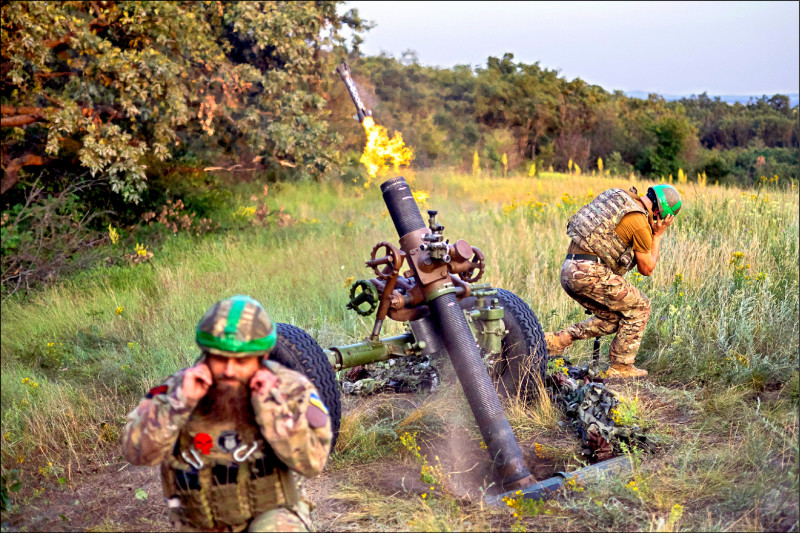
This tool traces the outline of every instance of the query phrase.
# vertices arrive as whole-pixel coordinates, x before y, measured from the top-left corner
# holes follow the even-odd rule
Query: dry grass
[[[550,515],[525,516],[521,524],[529,530],[669,530],[778,530],[797,529],[798,461],[798,195],[780,190],[747,191],[680,184],[685,208],[664,239],[658,267],[651,278],[629,277],[650,297],[653,308],[638,361],[652,372],[647,383],[620,386],[622,394],[640,399],[640,410],[663,443],[661,455],[643,462],[636,474],[643,488],[634,495],[623,478],[558,498]],[[35,473],[49,462],[69,473],[118,452],[116,438],[125,416],[145,390],[196,357],[192,334],[197,318],[216,299],[243,292],[263,301],[275,320],[301,326],[326,346],[356,342],[370,332],[371,322],[345,310],[345,278],[373,276],[363,265],[373,243],[396,238],[377,188],[361,190],[344,185],[287,184],[276,189],[271,208],[285,207],[300,223],[290,227],[239,231],[198,240],[182,236],[170,239],[148,264],[90,272],[32,295],[28,302],[12,298],[3,304],[1,336],[3,472],[22,466],[26,476],[17,504],[34,502],[31,490],[55,481]],[[364,399],[347,399],[336,454],[329,463],[335,487],[321,497],[346,502],[347,513],[322,520],[334,529],[508,529],[513,522],[506,510],[481,511],[478,490],[491,477],[480,448],[480,437],[460,388],[446,383],[432,396],[387,395]],[[542,173],[541,178],[476,179],[437,170],[416,174],[413,188],[430,193],[426,208],[438,209],[447,239],[464,238],[484,251],[488,264],[483,281],[512,291],[530,304],[546,331],[583,319],[583,311],[559,288],[559,270],[568,242],[565,220],[592,194],[613,186],[630,187],[628,179]],[[468,494],[472,503],[452,513],[448,507],[421,506],[415,493],[373,488],[377,472],[407,471],[412,466],[397,439],[404,431],[417,431],[428,456],[439,455],[460,499]],[[532,405],[513,397],[505,401],[509,418],[529,458],[533,441],[550,446],[562,465],[572,463],[578,439],[558,426],[559,412],[546,400]],[[575,344],[569,357],[578,362],[589,357],[591,342]],[[537,459],[543,478],[557,467],[553,459]],[[670,525],[667,519],[675,503],[685,507],[681,520]],[[384,335],[400,333],[402,325],[387,322]],[[736,251],[743,254],[740,271],[729,262]],[[64,343],[61,351],[48,353],[49,342]],[[247,203],[248,190],[231,209]],[[40,384],[34,389],[22,381],[26,378]],[[634,183],[642,194],[648,183]],[[77,518],[70,525],[92,524]]]
[[[517,394],[504,399],[503,404],[504,410],[518,439],[527,440],[531,437],[556,430],[559,422],[563,417],[561,413],[549,395],[540,376],[536,373],[531,372],[530,377],[522,381],[533,383],[533,396],[537,399],[532,402],[517,391]]]

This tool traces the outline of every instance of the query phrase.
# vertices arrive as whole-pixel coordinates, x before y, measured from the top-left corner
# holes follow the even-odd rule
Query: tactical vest
[[[617,275],[623,275],[635,265],[633,250],[631,246],[626,247],[621,238],[617,235],[615,228],[624,216],[632,212],[639,212],[647,216],[648,212],[637,199],[636,195],[617,188],[613,188],[603,192],[591,202],[580,209],[568,220],[567,233],[577,245],[588,252],[597,255],[599,259]]]
[[[256,516],[279,506],[294,508],[298,501],[297,489],[289,470],[275,455],[255,424],[237,429],[235,420],[211,423],[194,413],[181,431],[172,455],[161,466],[163,488],[171,514],[183,522],[197,528],[212,529],[241,526]]]

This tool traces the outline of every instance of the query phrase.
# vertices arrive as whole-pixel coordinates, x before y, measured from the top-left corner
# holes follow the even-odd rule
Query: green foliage
[[[700,172],[706,172],[710,182],[750,185],[758,186],[760,177],[771,178],[778,176],[777,184],[782,185],[793,183],[797,183],[800,170],[797,163],[798,152],[797,148],[770,147],[758,146],[721,150],[717,149],[711,150],[701,149],[699,153],[700,163]]]
[[[107,224],[139,224],[142,216],[178,200],[198,222],[231,199],[228,188],[203,167],[251,167],[248,176],[317,177],[339,165],[335,134],[328,131],[322,95],[330,88],[332,62],[347,51],[341,31],[346,26],[357,33],[366,27],[354,9],[337,16],[337,2],[78,2],[12,2],[2,5],[2,126],[3,166],[2,279],[4,294],[73,271],[74,253],[96,246]],[[215,225],[207,220],[191,229],[197,234]],[[109,256],[113,262],[123,255]]]
[[[688,150],[687,145],[690,141],[696,139],[696,131],[686,117],[672,116],[665,116],[651,126],[651,131],[656,140],[656,146],[649,152],[649,156],[645,161],[645,165],[640,169],[644,174],[662,176],[677,175],[679,168],[686,167],[686,158],[681,156]]]
[[[623,161],[622,157],[619,151],[614,151],[606,158],[606,167],[609,174],[616,176],[629,176],[634,170],[632,165]]]
[[[10,499],[9,492],[17,494],[22,486],[22,482],[19,476],[19,470],[15,469],[11,469],[6,472],[5,469],[0,477],[0,503],[2,506],[2,510],[7,511],[10,507]]]
[[[567,169],[569,159],[584,169],[591,168],[600,156],[613,174],[627,175],[635,169],[639,174],[654,178],[676,176],[679,168],[692,178],[704,170],[712,181],[750,185],[753,181],[738,155],[728,155],[729,150],[769,149],[782,151],[779,164],[774,151],[768,160],[782,180],[797,180],[798,154],[798,107],[790,108],[786,95],[767,96],[745,105],[730,105],[705,95],[669,102],[653,93],[646,99],[629,98],[619,91],[611,93],[577,78],[570,81],[558,76],[557,71],[515,61],[512,54],[488,58],[485,67],[458,66],[448,69],[421,66],[410,50],[398,59],[383,55],[354,59],[352,67],[357,81],[378,122],[402,133],[407,144],[415,149],[415,164],[424,167],[436,164],[455,164],[467,172],[475,149],[481,157],[499,161],[496,136],[511,136],[503,151],[507,152],[511,169],[524,160],[536,162],[537,168]],[[335,87],[328,106],[332,109],[332,128],[342,136],[344,150],[360,150],[363,144],[362,133],[352,122],[352,105],[344,89]],[[706,155],[711,149],[727,154],[718,159]],[[609,161],[616,151],[618,159]]]
[[[127,202],[139,203],[147,184],[148,161],[166,161],[185,148],[210,158],[230,153],[262,159],[264,168],[281,169],[280,161],[289,162],[301,172],[318,175],[333,166],[335,158],[324,120],[322,95],[333,55],[324,50],[343,51],[344,41],[339,32],[344,25],[358,31],[364,28],[355,11],[338,17],[335,2],[109,2],[9,2],[2,7],[2,57],[4,65],[2,92],[4,123],[8,114],[24,126],[4,134],[4,158],[31,154],[46,155],[45,165],[63,165],[65,160],[103,179]],[[6,175],[13,183],[18,177]]]

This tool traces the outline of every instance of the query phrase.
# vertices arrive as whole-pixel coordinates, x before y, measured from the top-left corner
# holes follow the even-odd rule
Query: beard
[[[207,393],[198,403],[195,409],[196,413],[211,422],[222,422],[234,420],[238,425],[254,423],[255,417],[251,402],[250,391],[246,383],[241,383],[237,386],[232,386],[215,382],[210,388]]]

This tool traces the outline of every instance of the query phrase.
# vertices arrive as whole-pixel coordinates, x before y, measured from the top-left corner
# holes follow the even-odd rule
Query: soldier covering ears
[[[320,474],[327,460],[332,438],[331,424],[327,409],[311,382],[303,375],[266,358],[276,343],[277,332],[261,304],[247,296],[235,296],[217,303],[208,310],[197,326],[196,341],[203,353],[198,363],[171,376],[161,385],[152,389],[129,416],[123,435],[123,454],[134,465],[161,465],[162,482],[172,524],[181,531],[311,531],[310,505],[302,490],[302,478]]]
[[[671,225],[681,206],[681,199],[676,189],[670,185],[660,184],[649,188],[645,196],[639,197],[633,188],[631,193],[620,189],[608,189],[568,219],[567,234],[572,238],[561,271],[561,285],[568,294],[594,316],[555,333],[546,333],[545,338],[550,356],[559,355],[576,340],[616,333],[609,352],[611,365],[607,372],[608,377],[644,377],[648,371],[634,367],[634,363],[651,310],[650,301],[641,291],[623,278],[624,274],[635,266],[644,277],[651,275],[659,258],[661,238],[667,227]]]

